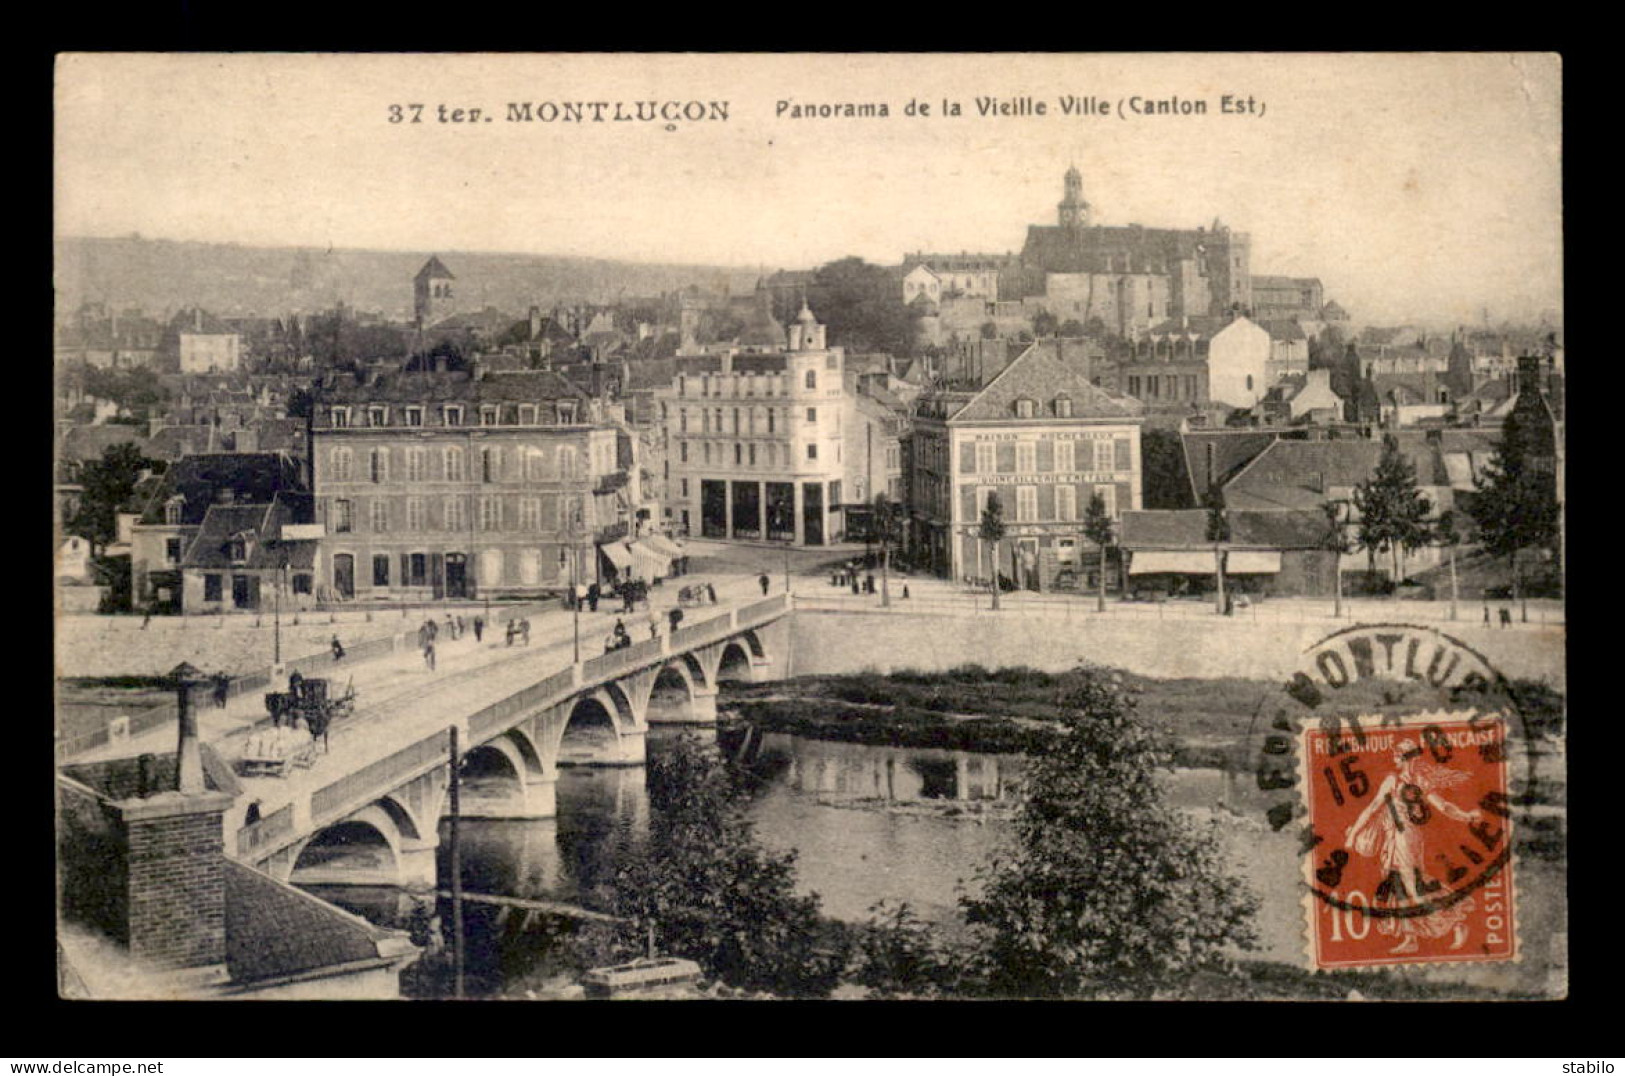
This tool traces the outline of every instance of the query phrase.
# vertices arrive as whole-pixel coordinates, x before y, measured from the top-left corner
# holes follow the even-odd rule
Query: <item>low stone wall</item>
[[[821,612],[798,609],[793,615],[795,675],[835,674],[871,669],[884,673],[900,668],[945,669],[969,662],[991,667],[1021,665],[1055,672],[1085,661],[1161,678],[1216,677],[1283,680],[1296,671],[1303,651],[1336,629],[1332,622],[1284,623],[1238,619],[1229,621],[1175,620],[1137,622],[1116,616],[1099,619],[1048,617],[1029,609],[969,615],[902,616],[897,614]],[[1454,623],[1438,627],[1481,653],[1507,677],[1544,680],[1561,690],[1565,688],[1565,632],[1562,628],[1501,630]]]

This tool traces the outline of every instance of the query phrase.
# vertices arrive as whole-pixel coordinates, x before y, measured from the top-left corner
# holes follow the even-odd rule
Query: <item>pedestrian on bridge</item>
[[[758,581],[763,597],[767,595],[770,583],[769,577],[764,573],[758,576]]]
[[[590,612],[596,612],[602,593],[600,586],[596,581],[588,587],[587,594],[588,607]]]
[[[476,615],[473,621],[473,629],[477,643],[481,642],[485,623],[482,616]]]
[[[435,670],[436,662],[435,645],[432,639],[426,643],[424,650],[424,656],[427,667],[431,672]]]
[[[670,627],[673,634],[677,631],[684,616],[682,609],[675,607],[668,612]]]
[[[1502,606],[1499,611],[1499,621],[1500,627],[1504,629],[1510,627],[1512,621],[1512,617],[1509,608]]]
[[[230,679],[225,672],[221,671],[216,673],[213,679],[214,686],[213,695],[217,710],[226,708],[229,695]]]
[[[649,611],[648,620],[651,633],[651,639],[657,639],[659,636],[659,631],[662,619],[658,611],[654,610],[651,603]]]
[[[528,647],[530,643],[530,626],[528,618],[520,620],[519,629],[522,635],[523,645]]]
[[[342,660],[345,655],[345,651],[336,633],[332,638],[331,643],[331,647],[334,659],[336,661]]]
[[[512,647],[517,630],[514,620],[510,618],[506,623],[506,645]]]

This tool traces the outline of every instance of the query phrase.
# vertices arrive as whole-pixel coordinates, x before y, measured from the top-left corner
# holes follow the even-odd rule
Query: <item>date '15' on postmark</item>
[[[1507,730],[1502,716],[1439,713],[1382,722],[1378,717],[1351,722],[1341,731],[1307,727],[1300,734],[1301,791],[1316,840],[1304,857],[1309,955],[1315,969],[1512,960],[1517,957]]]

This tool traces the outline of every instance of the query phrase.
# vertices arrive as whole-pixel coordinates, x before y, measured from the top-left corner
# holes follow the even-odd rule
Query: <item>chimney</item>
[[[201,308],[195,308],[194,315],[195,332],[201,333],[203,329],[203,318]]]
[[[541,336],[542,321],[539,306],[532,305],[529,309],[529,334],[528,338],[533,341]]]

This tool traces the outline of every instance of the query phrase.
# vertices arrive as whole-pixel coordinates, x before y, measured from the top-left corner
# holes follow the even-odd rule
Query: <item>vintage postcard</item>
[[[67,998],[1526,1000],[1568,995],[1561,59],[1552,54],[69,54],[55,65],[55,626],[58,993]]]

